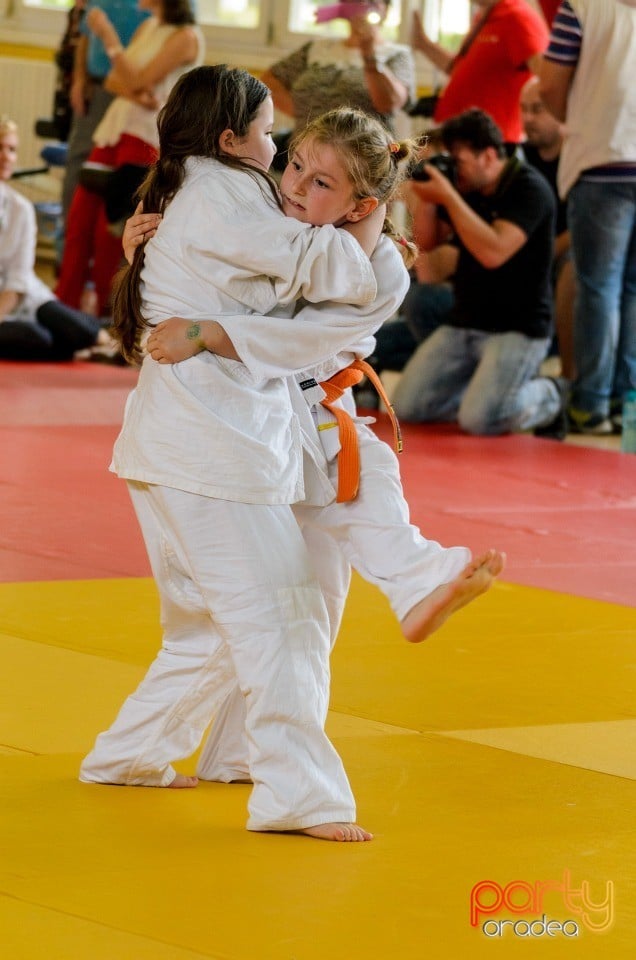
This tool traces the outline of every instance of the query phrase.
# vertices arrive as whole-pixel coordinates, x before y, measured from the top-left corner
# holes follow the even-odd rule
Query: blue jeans
[[[441,326],[424,341],[406,366],[392,399],[396,413],[402,420],[418,422],[457,420],[462,429],[471,434],[494,435],[525,430],[550,423],[559,412],[561,401],[557,385],[547,377],[534,378],[549,348],[550,338],[533,339],[516,332],[492,334],[476,330]]]
[[[451,284],[413,282],[408,291],[400,311],[417,343],[424,340],[436,329],[441,325],[447,322],[454,306],[454,294]]]
[[[577,373],[572,395],[572,406],[587,413],[608,416],[612,398],[620,399],[626,391],[636,388],[636,183],[597,183],[579,180],[571,190],[568,201],[568,221],[578,285],[574,324],[574,357]]]
[[[384,370],[402,370],[420,343],[442,324],[447,322],[453,307],[454,299],[452,288],[449,284],[423,284],[413,280],[402,305],[399,317],[384,324],[376,333],[376,348],[370,361],[378,373]]]

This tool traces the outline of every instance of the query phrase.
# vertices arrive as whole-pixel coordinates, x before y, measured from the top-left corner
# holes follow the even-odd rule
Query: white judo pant
[[[233,692],[241,698],[241,763],[248,768],[254,785],[249,802],[248,830],[291,830],[326,822],[355,820],[355,804],[341,761],[324,732],[329,694],[329,640],[326,609],[302,536],[290,508],[219,501],[169,488],[132,482],[128,483],[161,599],[163,646],[139,687],[125,702],[111,728],[98,736],[94,748],[81,765],[81,781],[166,787],[175,776],[171,763],[194,752],[211,718]]]
[[[410,523],[408,505],[404,497],[397,458],[392,449],[363,424],[357,423],[361,467],[359,492],[356,499],[347,503],[332,503],[321,508],[299,503],[293,508],[307,545],[315,573],[324,595],[329,614],[331,644],[335,642],[346,600],[352,568],[386,595],[398,619],[402,620],[412,607],[439,586],[454,579],[472,558],[467,547],[443,548],[439,543],[424,539],[418,528]],[[244,705],[240,692],[236,688],[220,709],[200,755],[197,772],[203,779],[225,781],[249,777],[244,729]],[[334,489],[337,485],[337,463],[333,461],[328,465]]]

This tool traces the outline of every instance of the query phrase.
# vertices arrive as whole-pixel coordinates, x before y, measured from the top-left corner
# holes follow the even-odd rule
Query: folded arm
[[[196,58],[198,50],[198,38],[195,30],[188,26],[178,29],[168,38],[154,58],[142,67],[137,67],[132,63],[120,41],[117,31],[106,14],[100,8],[94,8],[87,14],[87,24],[91,30],[102,42],[111,62],[111,71],[105,83],[106,89],[118,95],[133,97],[143,90],[150,90],[172,71],[181,65],[193,62]],[[138,27],[132,40],[142,38],[148,27],[148,20]]]

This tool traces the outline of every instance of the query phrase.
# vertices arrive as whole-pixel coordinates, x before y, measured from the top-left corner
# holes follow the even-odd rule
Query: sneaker
[[[128,363],[122,354],[118,343],[96,345],[85,350],[77,351],[74,355],[74,359],[88,362],[119,366],[128,366]]]
[[[555,417],[548,423],[535,428],[533,432],[535,437],[560,441],[564,440],[567,435],[569,426],[567,408],[569,398],[570,382],[564,378],[560,377],[547,377],[555,386],[559,394],[560,402],[560,407]]]
[[[610,406],[610,417],[613,427],[614,433],[618,434],[622,434],[622,423],[623,419],[622,412],[622,400],[618,399],[612,399]]]
[[[570,407],[568,411],[571,432],[582,434],[596,436],[605,436],[613,434],[614,430],[614,426],[611,419],[606,415],[599,413],[587,413]]]

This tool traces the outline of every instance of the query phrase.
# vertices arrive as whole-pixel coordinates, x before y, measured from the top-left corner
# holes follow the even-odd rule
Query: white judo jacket
[[[365,305],[305,304],[292,316],[251,317],[247,326],[244,317],[226,317],[221,320],[245,366],[256,382],[278,377],[288,377],[293,405],[301,423],[306,451],[321,474],[326,472],[324,458],[333,459],[341,448],[337,430],[321,431],[318,453],[316,427],[333,421],[333,416],[319,404],[326,394],[319,384],[358,359],[366,359],[375,349],[375,333],[383,323],[395,315],[408,291],[409,275],[395,243],[382,235],[370,260],[378,286],[374,302]],[[317,490],[321,486],[314,474],[310,477],[306,469],[306,500],[319,505],[323,503]],[[361,423],[371,423],[374,419],[357,417],[351,391],[337,403]],[[334,345],[339,345],[339,352],[334,355]]]
[[[367,306],[376,298],[377,286],[371,263],[351,235],[329,226],[315,228],[283,216],[256,179],[245,172],[232,170],[212,159],[189,159],[185,182],[167,209],[156,236],[147,245],[142,278],[143,313],[152,324],[174,315],[194,320],[240,316],[247,339],[252,316],[257,324],[274,308],[292,304],[300,297],[313,304],[331,300],[331,324],[326,310],[316,336],[315,362],[320,363],[351,345],[351,331],[342,328],[339,303]],[[245,364],[204,353],[176,365],[163,365],[145,358],[137,386],[127,401],[122,430],[116,442],[111,469],[123,478],[168,486],[201,495],[248,503],[289,504],[305,498],[303,467],[303,433],[292,403],[289,381],[281,378],[258,379]],[[334,499],[325,483],[322,502]]]

